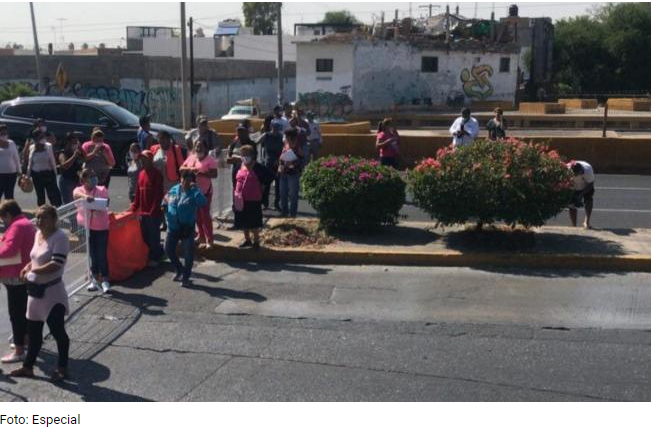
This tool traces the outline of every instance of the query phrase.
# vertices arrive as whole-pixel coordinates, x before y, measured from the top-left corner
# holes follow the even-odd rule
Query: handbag
[[[43,298],[45,294],[45,290],[49,287],[57,284],[62,281],[61,277],[54,280],[43,284],[38,284],[30,282],[27,282],[27,291],[28,295],[34,298]]]
[[[33,191],[34,187],[32,179],[26,176],[23,176],[19,179],[18,184],[19,187],[23,193],[30,193]]]

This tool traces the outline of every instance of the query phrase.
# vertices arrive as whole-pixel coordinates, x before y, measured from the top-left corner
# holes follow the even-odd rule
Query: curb
[[[381,252],[370,250],[322,250],[291,248],[283,249],[265,248],[255,251],[250,249],[242,250],[232,246],[215,245],[210,250],[199,250],[198,255],[209,260],[229,262],[252,262],[327,265],[372,265],[442,267],[517,267],[525,269],[552,269],[606,271],[651,272],[651,255],[590,255],[568,254],[529,254],[438,252]]]

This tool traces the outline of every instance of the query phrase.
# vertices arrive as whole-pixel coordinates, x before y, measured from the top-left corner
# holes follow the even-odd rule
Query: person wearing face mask
[[[84,167],[92,170],[97,176],[99,181],[99,185],[109,188],[110,178],[110,171],[115,165],[115,158],[109,145],[104,140],[104,134],[100,128],[95,128],[91,135],[91,140],[86,142],[82,146],[85,156],[85,162]]]
[[[129,166],[127,170],[128,186],[128,193],[129,199],[131,203],[134,201],[136,188],[140,171],[142,170],[142,163],[140,159],[141,151],[139,144],[135,142],[130,145],[130,154],[131,160]]]
[[[282,217],[296,217],[298,212],[298,203],[300,179],[301,170],[303,165],[304,156],[302,150],[298,145],[298,133],[295,129],[290,129],[285,132],[285,146],[279,158],[279,163],[278,172],[280,187],[280,201]]]
[[[4,234],[0,236],[0,260],[8,260],[7,265],[0,265],[0,283],[5,285],[7,293],[7,301],[13,337],[14,350],[0,360],[4,363],[10,363],[23,361],[25,357],[25,338],[27,330],[27,321],[25,317],[27,305],[27,288],[24,280],[20,279],[20,272],[30,261],[30,253],[34,243],[35,229],[32,223],[23,213],[19,205],[13,200],[4,200],[0,205],[0,218],[3,223],[5,230]],[[9,264],[12,260],[14,264]]]
[[[273,179],[273,174],[268,171],[264,166],[257,163],[254,157],[255,151],[254,147],[246,145],[241,148],[241,157],[242,163],[236,178],[236,185],[234,193],[234,209],[235,229],[241,229],[244,233],[244,240],[238,247],[243,248],[252,247],[257,250],[260,246],[259,232],[263,225],[262,205],[263,191],[264,184],[269,184]]]
[[[81,148],[79,140],[80,132],[70,132],[66,134],[64,148],[58,155],[60,168],[59,187],[64,205],[73,201],[73,190],[79,186],[79,173],[82,169],[84,161],[84,154]]]
[[[191,171],[185,170],[181,175],[181,183],[172,187],[166,195],[164,199],[168,229],[165,245],[166,253],[176,270],[174,281],[181,281],[181,286],[185,287],[191,284],[190,278],[193,264],[195,247],[193,238],[198,208],[203,207],[207,204],[206,198],[197,187],[195,174]],[[185,265],[182,265],[177,255],[177,246],[180,241]]]
[[[228,149],[228,154],[227,163],[231,164],[232,168],[231,171],[233,191],[235,189],[236,181],[236,176],[241,166],[241,156],[240,151],[242,146],[249,145],[253,147],[255,152],[254,159],[257,159],[256,143],[250,139],[249,132],[245,126],[239,125],[236,130],[236,138],[233,140]]]
[[[7,125],[0,122],[0,198],[10,199],[14,199],[14,191],[17,179],[21,174],[21,166],[20,157],[15,143],[9,138]]]
[[[206,204],[198,208],[197,219],[198,236],[197,241],[200,247],[210,248],[213,244],[214,238],[211,211],[211,204],[213,193],[212,179],[217,178],[218,174],[218,162],[209,154],[207,145],[201,140],[195,142],[193,148],[196,150],[186,159],[181,168],[181,174],[185,171],[193,172],[196,176],[198,186],[201,192],[206,198]]]
[[[273,119],[270,124],[270,131],[264,133],[260,141],[263,152],[263,162],[265,167],[273,173],[277,173],[279,157],[282,152],[284,143],[283,144],[282,124]],[[278,179],[274,177],[274,208],[280,211],[280,188]],[[264,186],[263,196],[262,200],[263,208],[267,209],[269,206],[270,184]]]
[[[380,163],[386,166],[390,166],[396,169],[398,168],[399,144],[400,137],[397,131],[393,125],[393,121],[389,118],[386,118],[378,124],[378,127],[376,139],[376,147],[379,151]]]
[[[135,212],[140,218],[140,223],[143,240],[147,245],[149,249],[148,262],[149,267],[156,267],[164,257],[164,253],[161,244],[161,239],[160,228],[162,221],[163,213],[161,208],[161,204],[164,196],[163,185],[163,177],[159,170],[154,167],[153,162],[153,155],[150,150],[146,150],[141,153],[140,159],[142,162],[143,168],[139,175],[134,200],[130,207],[130,211]]]
[[[90,257],[92,278],[88,287],[88,291],[95,291],[101,288],[105,294],[111,288],[108,280],[109,274],[107,254],[109,231],[109,222],[108,207],[103,210],[88,210],[87,213],[81,205],[77,213],[77,223],[81,226],[87,227],[89,231],[89,253]],[[98,186],[98,179],[92,170],[86,168],[81,171],[79,178],[82,185],[75,189],[73,195],[75,199],[84,199],[91,204],[96,198],[109,199],[109,194],[105,186]],[[88,220],[84,217],[88,214]]]
[[[51,132],[48,132],[47,126],[45,122],[42,118],[38,118],[33,122],[31,130],[37,130],[44,134],[47,141],[54,146],[56,143],[56,139]],[[35,142],[32,136],[31,137],[32,132],[25,142],[22,151],[21,160],[22,158],[22,167],[24,172],[26,172],[29,158],[29,153],[31,149]]]
[[[56,208],[48,205],[40,206],[36,214],[36,225],[38,229],[35,235],[34,244],[30,254],[31,261],[21,270],[20,275],[27,285],[28,296],[26,317],[29,341],[28,348],[22,367],[11,372],[9,376],[18,377],[34,378],[33,368],[42,346],[44,325],[46,321],[50,331],[56,342],[58,353],[58,364],[51,377],[52,381],[61,381],[67,379],[67,371],[70,341],[65,328],[65,317],[69,312],[68,296],[62,279],[70,248],[68,237],[65,232],[57,227],[58,218]]]
[[[154,144],[150,149],[154,157],[153,161],[155,166],[163,174],[164,182],[164,192],[169,191],[171,187],[179,183],[180,179],[180,168],[184,161],[180,146],[176,145],[173,141],[171,135],[165,130],[159,132],[158,136],[159,144]]]
[[[492,140],[502,139],[506,138],[506,132],[507,126],[506,121],[503,116],[503,110],[500,108],[496,108],[494,111],[494,118],[489,121],[486,126],[488,133],[489,139]]]
[[[32,137],[35,143],[31,147],[28,158],[27,171],[27,175],[32,177],[37,197],[37,205],[42,206],[46,201],[46,192],[51,205],[58,207],[62,205],[61,195],[57,185],[57,180],[56,175],[57,165],[52,146],[46,139],[44,134],[39,130],[33,130]]]

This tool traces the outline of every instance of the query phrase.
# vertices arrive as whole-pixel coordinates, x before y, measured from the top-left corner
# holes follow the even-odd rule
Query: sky
[[[180,7],[178,2],[77,2],[34,2],[39,43],[43,48],[49,43],[55,44],[56,49],[65,49],[71,41],[79,48],[84,41],[92,47],[104,42],[108,47],[125,46],[126,26],[180,26]],[[387,19],[393,18],[395,9],[399,10],[399,18],[408,17],[411,9],[411,17],[425,16],[428,3],[410,2],[312,2],[283,2],[283,33],[293,33],[293,24],[318,22],[327,11],[346,9],[352,12],[360,21],[368,23],[378,19],[383,10]],[[33,40],[28,2],[3,2],[3,12],[0,16],[0,48],[9,43],[17,43],[29,48],[33,47]],[[186,2],[186,17],[193,17],[196,27],[202,27],[206,36],[212,36],[214,29],[219,21],[231,18],[243,19],[241,2]],[[605,3],[583,2],[517,2],[521,16],[534,17],[547,16],[554,20],[588,14],[597,6]],[[446,4],[450,5],[451,12],[459,4],[460,14],[468,17],[489,18],[493,9],[497,19],[507,15],[509,3],[493,2],[455,2],[451,3],[435,3],[441,7],[432,9],[435,15],[439,11],[444,12]]]

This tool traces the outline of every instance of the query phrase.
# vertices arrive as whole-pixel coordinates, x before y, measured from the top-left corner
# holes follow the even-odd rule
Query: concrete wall
[[[296,84],[297,100],[308,110],[316,112],[322,119],[333,118],[340,118],[353,112],[351,96],[354,84],[353,80],[354,48],[352,44],[307,44],[297,43]],[[333,59],[333,72],[316,72],[316,59]]]
[[[383,42],[375,44],[364,42],[358,45],[355,54],[354,86],[352,96],[355,112],[387,111],[397,106],[410,105],[450,105],[469,104],[473,101],[514,100],[517,84],[517,73],[518,55],[506,53],[430,50],[420,49],[404,43]],[[421,61],[423,56],[438,57],[438,72],[421,72]],[[510,58],[510,72],[500,72],[500,58]]]
[[[156,121],[178,126],[181,122],[180,113],[180,68],[177,60],[165,58],[153,58],[138,56],[100,56],[90,57],[68,56],[45,56],[42,60],[43,75],[49,80],[43,94],[99,98],[117,103],[138,115],[150,113]],[[255,97],[260,98],[263,106],[269,106],[275,103],[277,87],[275,64],[271,62],[216,59],[212,60],[199,60],[195,62],[195,82],[200,85],[196,98],[197,106],[195,112],[205,114],[212,118],[217,118],[226,113],[234,101]],[[36,78],[34,58],[6,56],[0,62],[0,85],[9,82],[26,82],[39,91]],[[285,100],[292,100],[295,93],[294,64],[285,64]],[[54,75],[58,64],[62,64],[68,75],[68,85],[62,89],[54,82]]]
[[[159,57],[168,57],[181,58],[181,39],[177,37],[161,38],[144,38],[142,41],[142,53],[144,56]],[[194,59],[212,59],[216,57],[215,52],[216,41],[212,38],[204,37],[202,38],[194,38],[193,43]],[[188,39],[186,42],[188,57],[190,50],[190,43]]]

